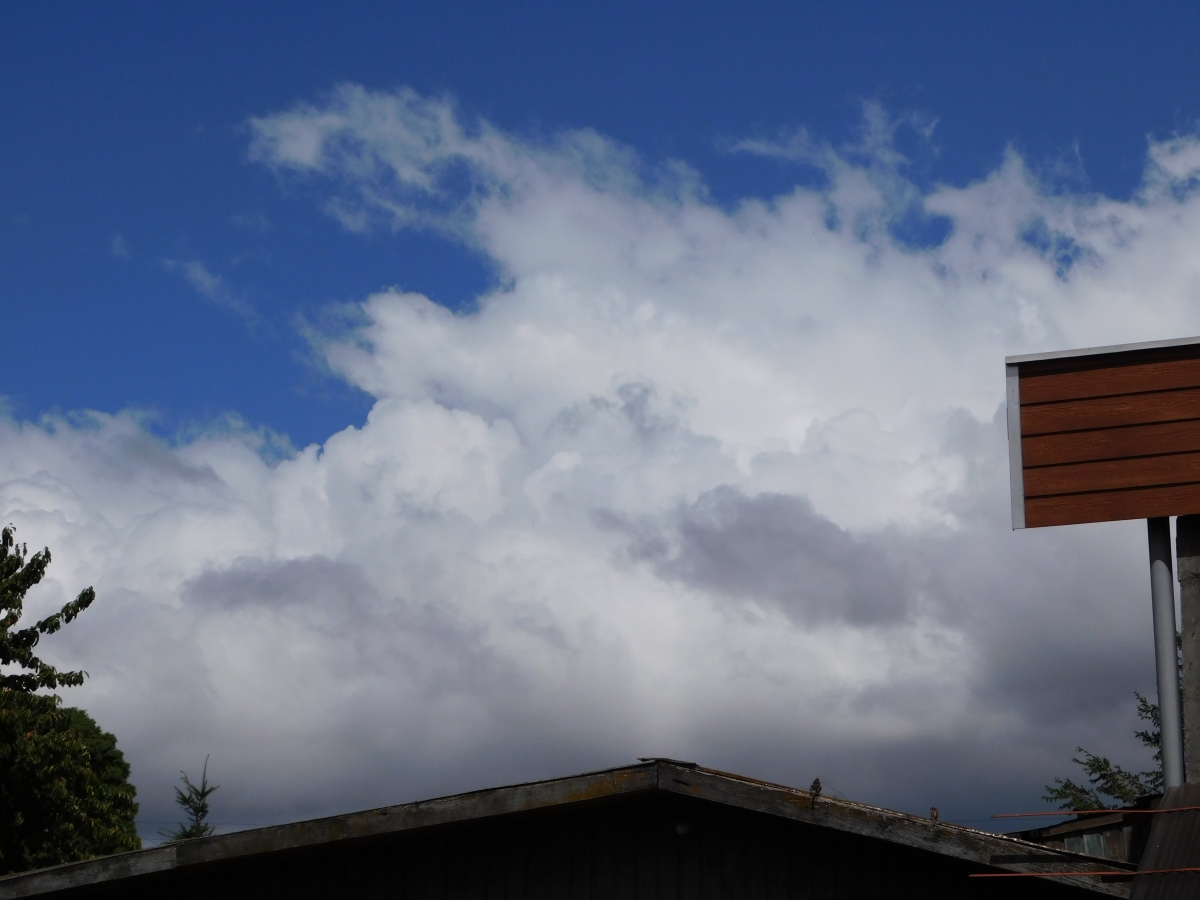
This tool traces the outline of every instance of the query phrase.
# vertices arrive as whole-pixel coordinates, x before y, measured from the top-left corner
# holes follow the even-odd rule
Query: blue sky
[[[801,785],[814,778],[859,799],[986,825],[991,812],[1030,808],[1080,744],[1141,769],[1132,691],[1154,689],[1143,535],[1137,522],[1013,533],[1009,528],[1001,363],[1005,354],[1200,334],[1200,72],[1191,6],[1159,4],[1150,16],[1128,4],[346,5],[8,3],[0,13],[0,289],[6,317],[0,378],[0,517],[56,560],[33,611],[95,584],[100,599],[46,654],[92,677],[69,697],[117,734],[132,763],[148,836],[171,815],[175,775],[211,754],[221,828],[335,812],[665,755]]]
[[[0,377],[15,414],[32,419],[51,409],[150,409],[163,434],[232,411],[307,444],[365,416],[368,399],[314,369],[295,321],[389,284],[420,291],[453,308],[469,305],[496,275],[486,259],[451,240],[426,233],[349,235],[323,213],[303,185],[281,186],[269,171],[246,163],[246,120],[349,83],[454,95],[464,112],[536,140],[566,129],[590,127],[634,149],[649,168],[675,158],[697,169],[718,203],[734,204],[748,196],[768,197],[823,176],[812,167],[724,152],[731,142],[802,128],[837,145],[854,139],[864,100],[878,100],[893,114],[936,124],[927,143],[911,128],[897,133],[917,185],[965,184],[996,167],[1007,144],[1018,147],[1037,171],[1062,186],[1127,198],[1140,181],[1147,137],[1190,131],[1200,111],[1195,92],[1200,64],[1190,46],[1195,11],[1183,4],[1160,6],[1154,16],[1125,4],[629,4],[330,4],[299,2],[193,6],[117,3],[85,9],[71,4],[9,4],[0,31],[0,120],[0,295],[13,310]],[[163,260],[199,259],[260,317],[254,325],[198,296]]]

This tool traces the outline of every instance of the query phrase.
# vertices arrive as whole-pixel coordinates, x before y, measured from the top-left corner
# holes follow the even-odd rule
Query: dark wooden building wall
[[[1187,514],[1200,511],[1200,345],[1019,364],[1021,447],[1027,527]]]
[[[74,889],[55,897],[202,900],[294,900],[348,898],[367,900],[624,900],[847,898],[923,898],[1082,898],[1096,895],[1039,879],[967,879],[981,867],[931,853],[700,800],[658,793],[586,802],[549,810],[515,814],[474,822],[193,866],[119,882]]]

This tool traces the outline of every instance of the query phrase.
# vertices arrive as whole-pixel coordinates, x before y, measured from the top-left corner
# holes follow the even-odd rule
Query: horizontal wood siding
[[[1200,357],[1119,365],[1104,365],[1098,368],[1086,368],[1033,373],[1022,379],[1022,401],[1037,403],[1200,387]],[[1078,363],[1086,366],[1091,358],[1083,357]]]
[[[1061,494],[1093,493],[1099,491],[1119,491],[1124,489],[1156,487],[1182,482],[1200,482],[1200,453],[1175,454],[1031,468],[1025,474],[1026,496],[1045,496]]]
[[[1200,346],[1193,345],[1165,352],[1112,354],[1022,365],[1020,369],[1020,405],[1021,445],[1027,527],[1200,513]]]
[[[1026,436],[1022,442],[1023,462],[1026,467],[1050,466],[1065,463],[1112,460],[1156,454],[1170,454],[1200,450],[1200,419],[1176,422],[1044,435]]]
[[[1187,389],[1179,391],[1062,401],[1033,405],[1022,404],[1022,435],[1034,435],[1099,429],[1141,424],[1200,419],[1200,389]]]

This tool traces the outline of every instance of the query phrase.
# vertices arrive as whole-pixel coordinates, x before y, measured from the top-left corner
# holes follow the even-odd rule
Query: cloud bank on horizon
[[[67,695],[117,733],[132,762],[147,818],[169,818],[174,773],[210,752],[230,824],[275,821],[667,755],[798,784],[821,779],[864,801],[986,815],[999,803],[1032,803],[1079,743],[1142,765],[1132,744],[1133,690],[1154,688],[1144,541],[1139,523],[1009,532],[1002,359],[1007,354],[1200,333],[1200,140],[1188,136],[1149,144],[1143,190],[1129,202],[1045,189],[1015,152],[980,182],[920,193],[907,178],[885,114],[869,107],[861,145],[833,149],[802,136],[738,147],[821,165],[828,185],[722,208],[707,197],[701,175],[678,162],[648,165],[631,150],[589,130],[535,142],[461,117],[450,99],[345,86],[312,103],[251,120],[250,158],[289,179],[322,187],[330,213],[352,231],[430,228],[487,256],[498,285],[461,315],[422,295],[386,290],[341,310],[342,330],[312,333],[322,364],[375,399],[367,421],[278,460],[249,428],[214,429],[172,446],[152,437],[135,414],[78,413],[34,423],[0,420],[0,508],[24,541],[53,548],[55,561],[35,603],[50,606],[94,582],[99,602],[46,649],[90,670],[88,685]],[[906,243],[896,224],[915,219],[949,224],[944,243]]]

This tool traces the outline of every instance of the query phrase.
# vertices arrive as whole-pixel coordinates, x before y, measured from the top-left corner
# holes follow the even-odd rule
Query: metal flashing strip
[[[1007,356],[1005,361],[1008,365],[1085,356],[1113,354],[1127,352],[1159,349],[1200,344],[1200,336],[1157,341],[1133,343],[1030,354]]]
[[[1017,365],[1010,362],[1006,364],[1007,425],[1009,450],[1011,513],[1013,530],[1025,528],[1025,511],[1021,424],[1019,369]]]

